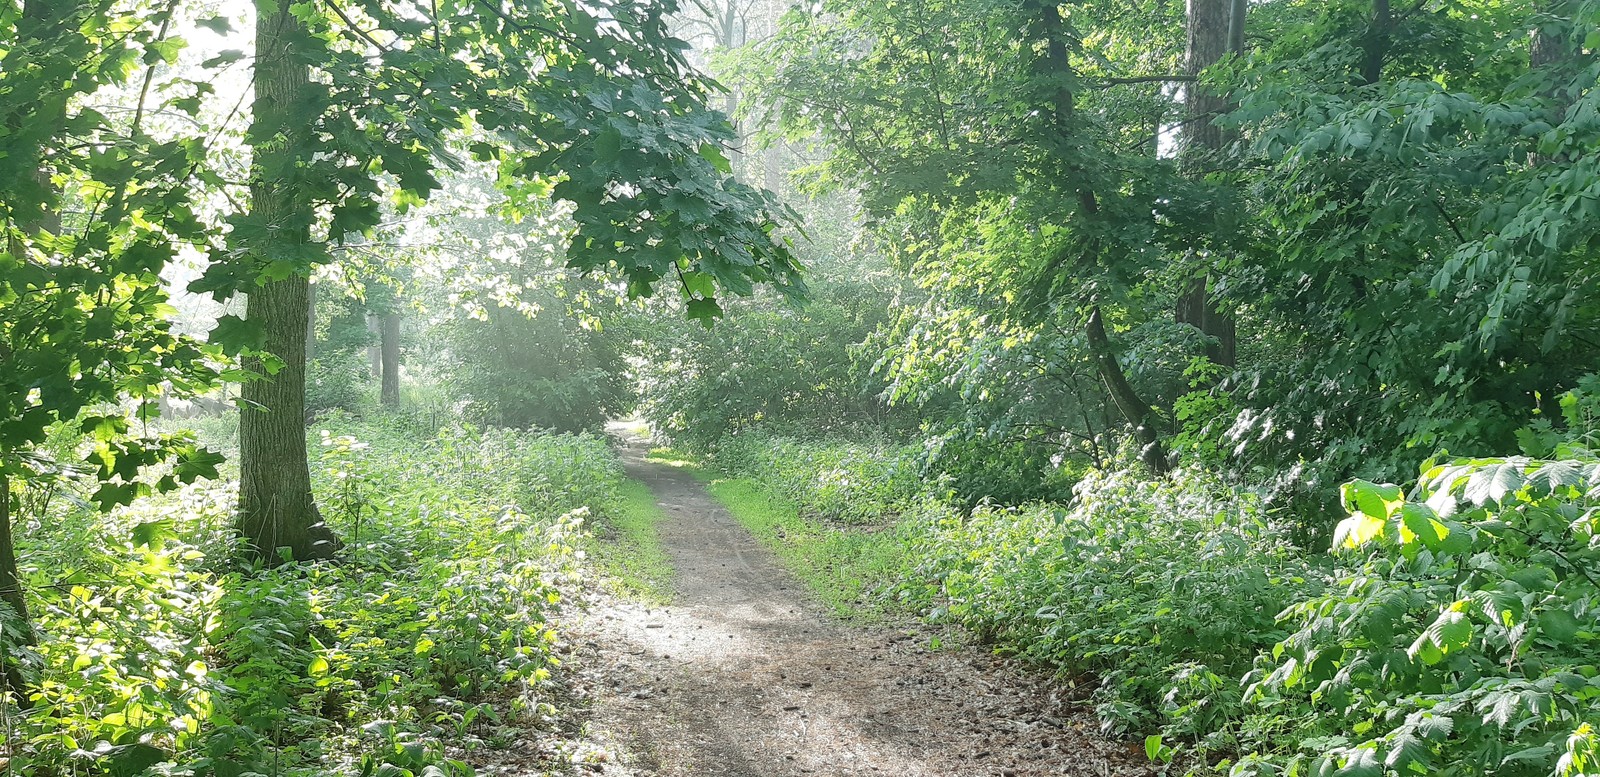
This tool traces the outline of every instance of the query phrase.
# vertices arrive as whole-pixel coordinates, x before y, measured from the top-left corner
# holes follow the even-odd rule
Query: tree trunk
[[[1232,50],[1242,53],[1243,31],[1243,0],[1187,0],[1188,23],[1186,53],[1186,73],[1196,77],[1230,52],[1230,40],[1242,48]],[[1196,81],[1186,87],[1187,116],[1178,161],[1191,175],[1203,176],[1225,150],[1227,139],[1213,119],[1228,109],[1228,99]],[[1214,364],[1232,368],[1236,362],[1236,330],[1232,317],[1221,310],[1208,292],[1209,269],[1202,267],[1190,281],[1176,304],[1175,321],[1195,326],[1209,339],[1205,353]]]
[[[1140,398],[1127,379],[1108,337],[1102,321],[1100,309],[1097,305],[1091,311],[1085,330],[1089,347],[1112,399],[1128,422],[1134,427],[1135,435],[1141,446],[1140,458],[1151,471],[1157,474],[1166,474],[1169,469],[1166,458],[1166,452],[1158,433],[1153,409]]]
[[[247,295],[247,318],[263,330],[263,349],[283,362],[278,372],[269,374],[260,358],[247,359],[246,366],[260,377],[243,384],[244,408],[240,415],[240,481],[238,525],[249,553],[269,563],[278,563],[282,549],[290,561],[332,557],[339,543],[322,521],[311,492],[305,433],[304,403],[309,292],[309,277],[297,273],[285,279],[261,283]],[[309,70],[294,57],[292,39],[302,32],[286,1],[257,0],[255,106],[258,136],[281,136],[292,149],[304,129],[289,122],[284,105],[296,99],[309,82]],[[300,205],[287,172],[265,177],[258,147],[251,190],[251,211],[273,226],[271,239],[280,242],[308,242],[312,215]],[[278,116],[278,126],[258,126]]]
[[[19,570],[12,531],[11,498],[9,479],[0,473],[0,598],[16,615],[16,635],[13,640],[9,634],[0,633],[0,681],[3,685],[3,690],[13,695],[17,704],[24,709],[30,708],[29,689],[13,656],[12,647],[33,645],[35,640]]]
[[[1203,172],[1205,168],[1223,148],[1222,130],[1213,121],[1226,108],[1227,98],[1198,81],[1185,85],[1185,100],[1187,113],[1179,156],[1179,163],[1196,173]],[[1198,77],[1204,70],[1220,61],[1228,51],[1228,41],[1233,12],[1233,0],[1187,0],[1186,75]]]
[[[381,380],[382,372],[381,331],[380,317],[370,311],[366,313],[365,319],[368,333],[372,339],[368,341],[374,343],[366,347],[371,377]]]
[[[1141,446],[1141,459],[1156,474],[1168,472],[1165,450],[1155,426],[1153,410],[1137,393],[1128,381],[1105,332],[1099,307],[1094,305],[1086,326],[1088,346],[1107,389],[1122,415],[1134,428],[1135,435]],[[1064,150],[1073,146],[1072,125],[1076,100],[1068,84],[1071,67],[1059,6],[1045,0],[1029,0],[1027,8],[1036,14],[1034,32],[1045,46],[1036,64],[1037,76],[1056,82],[1043,96],[1050,101],[1052,129]],[[1102,218],[1098,199],[1092,188],[1083,183],[1075,192],[1084,220],[1092,222]],[[1075,165],[1069,161],[1068,168],[1073,174]],[[1070,177],[1088,179],[1085,174]]]
[[[382,321],[381,346],[382,362],[381,401],[384,406],[396,410],[400,404],[399,376],[400,358],[400,330],[401,318],[398,313],[390,312],[384,315]]]
[[[315,358],[315,333],[317,285],[313,282],[308,283],[306,314],[306,331],[304,340],[305,360],[308,364]]]
[[[1372,17],[1363,44],[1362,81],[1365,85],[1376,85],[1381,79],[1382,71],[1388,56],[1393,23],[1393,18],[1389,0],[1373,0],[1373,7]]]

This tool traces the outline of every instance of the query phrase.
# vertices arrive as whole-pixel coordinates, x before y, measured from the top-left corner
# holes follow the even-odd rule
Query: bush
[[[1236,775],[1288,773],[1578,775],[1600,772],[1595,733],[1600,711],[1600,491],[1600,460],[1584,448],[1563,445],[1563,460],[1477,459],[1430,467],[1409,497],[1397,486],[1354,481],[1342,490],[1349,517],[1338,526],[1335,547],[1353,562],[1330,592],[1301,602],[1284,612],[1285,623],[1295,629],[1251,675],[1248,696],[1258,707],[1252,727],[1271,734],[1253,743],[1259,751],[1233,768]]]
[[[579,317],[566,314],[567,302],[555,295],[540,298],[537,311],[495,306],[482,311],[483,319],[457,318],[442,324],[439,332],[447,348],[445,378],[470,417],[490,425],[520,428],[536,427],[564,431],[597,430],[609,419],[629,410],[634,398],[618,336],[607,330],[585,327]]]
[[[40,640],[25,659],[38,696],[28,715],[11,713],[6,745],[13,774],[139,774],[149,767],[192,774],[466,774],[444,745],[469,746],[517,710],[548,715],[551,702],[541,688],[553,666],[561,603],[576,584],[577,542],[588,509],[607,509],[618,500],[621,466],[597,437],[452,429],[430,439],[396,422],[356,424],[335,413],[319,440],[313,472],[325,516],[348,542],[341,561],[265,570],[233,566],[232,484],[209,484],[142,501],[108,515],[85,511],[71,498],[25,501],[51,505],[24,524],[24,563]]]
[[[893,519],[919,497],[922,486],[913,449],[892,446],[885,442],[862,444],[841,444],[773,436],[752,431],[726,437],[713,459],[719,468],[730,475],[753,478],[798,505],[804,513],[830,521],[853,524],[879,524]]]
[[[1236,682],[1257,650],[1275,643],[1285,632],[1275,623],[1275,613],[1317,584],[1315,570],[1272,530],[1251,499],[1189,474],[1167,483],[1141,481],[1126,473],[1089,475],[1078,487],[1075,505],[1040,503],[1018,507],[979,507],[968,518],[951,511],[930,514],[911,553],[924,564],[906,594],[936,619],[959,622],[1009,651],[1094,685],[1093,695],[1104,729],[1118,733],[1143,733],[1164,726],[1173,734],[1208,735],[1240,706]]]
[[[715,449],[725,437],[759,429],[808,436],[847,435],[906,426],[910,412],[889,410],[882,398],[885,381],[871,372],[872,360],[862,355],[861,346],[883,322],[888,306],[885,292],[866,283],[830,281],[819,286],[805,308],[774,305],[731,305],[727,317],[709,330],[692,321],[661,329],[645,342],[642,358],[652,369],[641,383],[640,411],[656,431],[676,443],[700,453]]]

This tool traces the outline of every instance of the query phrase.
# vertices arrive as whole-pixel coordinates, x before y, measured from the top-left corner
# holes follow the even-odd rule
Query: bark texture
[[[310,297],[308,276],[295,274],[286,279],[261,283],[248,294],[247,317],[264,331],[263,348],[283,362],[280,370],[270,375],[259,358],[250,360],[246,365],[262,377],[245,383],[241,392],[245,407],[240,416],[240,486],[237,522],[248,552],[272,564],[284,559],[303,560],[331,557],[338,549],[338,541],[322,521],[311,492],[305,435],[305,384],[308,313]],[[257,0],[257,52],[254,111],[259,123],[266,117],[278,117],[277,136],[269,148],[259,144],[253,151],[257,174],[251,188],[251,211],[272,225],[272,239],[280,243],[309,241],[310,214],[298,202],[287,173],[263,174],[262,155],[274,153],[279,144],[292,149],[303,129],[282,117],[310,80],[308,69],[294,58],[291,41],[299,23],[289,12],[289,3]]]
[[[1196,77],[1232,51],[1242,51],[1244,15],[1243,0],[1187,0],[1188,20],[1186,54],[1186,73]],[[1222,155],[1229,140],[1214,119],[1229,108],[1228,96],[1216,92],[1197,80],[1186,87],[1186,119],[1178,161],[1191,175],[1202,176]],[[1236,362],[1236,327],[1231,315],[1222,310],[1209,292],[1209,269],[1201,269],[1188,283],[1175,308],[1175,321],[1195,326],[1209,339],[1205,354],[1215,364],[1231,368]]]
[[[12,530],[11,497],[9,481],[4,475],[0,475],[0,598],[17,616],[16,634],[0,634],[0,664],[0,679],[4,690],[13,694],[19,706],[25,709],[31,706],[28,687],[12,654],[13,647],[32,645],[35,639],[19,572]]]

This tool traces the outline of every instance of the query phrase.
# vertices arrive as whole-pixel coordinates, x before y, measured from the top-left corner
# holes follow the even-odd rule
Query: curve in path
[[[598,767],[604,774],[671,777],[786,777],[790,775],[890,775],[914,777],[1147,774],[1126,743],[1109,742],[1095,735],[1093,722],[1055,690],[981,651],[966,648],[929,650],[927,632],[853,626],[833,619],[786,570],[685,471],[644,460],[642,444],[622,450],[629,476],[648,484],[668,518],[659,527],[661,540],[676,569],[676,595],[671,606],[656,608],[615,600],[595,606],[580,625],[580,637],[596,648],[588,679],[594,693],[590,731],[624,754],[619,761]]]

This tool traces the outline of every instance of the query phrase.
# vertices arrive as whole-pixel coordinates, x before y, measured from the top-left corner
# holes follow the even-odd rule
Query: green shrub
[[[1586,449],[1562,445],[1560,461],[1518,458],[1465,460],[1429,468],[1408,498],[1398,486],[1353,481],[1342,491],[1349,517],[1338,526],[1336,549],[1352,561],[1335,588],[1286,610],[1284,622],[1295,629],[1250,676],[1249,698],[1259,707],[1252,727],[1268,734],[1253,743],[1259,752],[1234,766],[1234,774],[1588,775],[1600,771],[1594,728],[1600,724],[1600,534],[1600,461]]]
[[[1089,475],[1078,487],[1075,505],[1041,503],[1018,507],[981,506],[968,517],[949,510],[929,513],[911,554],[923,564],[906,595],[936,619],[961,623],[1010,652],[1058,669],[1066,678],[1093,683],[1093,695],[1104,729],[1118,733],[1144,733],[1164,727],[1174,735],[1213,736],[1219,721],[1235,715],[1241,699],[1236,681],[1258,649],[1274,644],[1285,632],[1275,623],[1276,612],[1316,585],[1316,571],[1276,534],[1250,498],[1191,475],[1156,483],[1119,473]]]
[[[445,743],[469,746],[518,709],[550,714],[550,701],[541,688],[552,670],[561,604],[577,583],[577,542],[590,509],[609,510],[618,498],[622,469],[603,441],[595,437],[452,429],[428,436],[393,419],[356,424],[335,412],[313,435],[313,472],[324,515],[349,542],[340,562],[246,570],[233,565],[232,484],[196,485],[107,514],[87,510],[70,494],[21,500],[34,509],[21,524],[24,566],[39,636],[25,663],[38,691],[28,715],[11,709],[4,743],[12,773],[34,775],[134,775],[148,768],[201,775],[346,773],[464,775],[470,770],[445,752]]]
[[[750,477],[795,503],[802,511],[825,520],[843,523],[878,524],[891,520],[919,497],[923,488],[912,449],[895,447],[885,442],[848,444],[800,440],[752,431],[726,437],[713,458],[718,468],[733,476]]]

